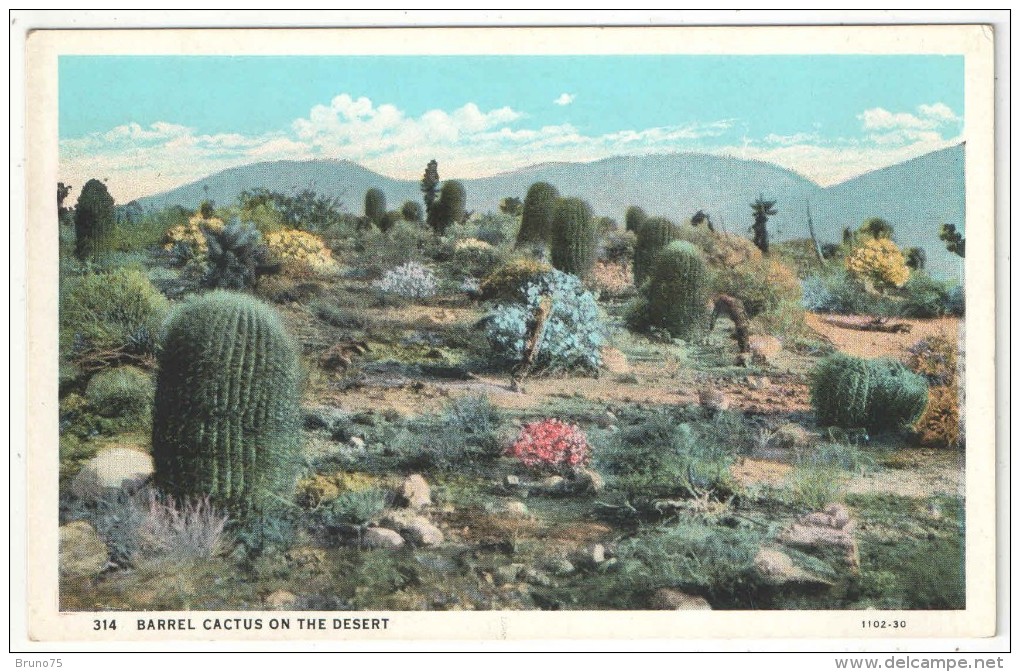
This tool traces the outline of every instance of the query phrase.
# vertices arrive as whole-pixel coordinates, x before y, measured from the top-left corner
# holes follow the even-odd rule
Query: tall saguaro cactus
[[[153,449],[156,485],[179,500],[207,496],[237,517],[246,518],[276,508],[293,490],[300,440],[298,351],[271,307],[248,296],[216,290],[186,303],[170,318],[160,359],[153,416]]]

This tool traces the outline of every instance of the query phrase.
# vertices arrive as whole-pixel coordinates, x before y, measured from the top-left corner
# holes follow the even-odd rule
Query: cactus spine
[[[538,182],[531,185],[526,195],[522,208],[522,219],[516,243],[518,247],[529,244],[546,244],[550,242],[551,236],[553,215],[559,194],[554,186],[546,182]]]
[[[661,250],[656,256],[649,281],[643,290],[648,303],[649,326],[663,328],[674,337],[688,339],[702,332],[706,326],[707,311],[706,307],[709,289],[708,273],[700,252],[692,244],[682,241],[674,241]]]
[[[558,201],[554,210],[551,246],[551,261],[555,269],[583,278],[589,273],[595,264],[598,239],[597,226],[592,217],[591,209],[587,202],[574,198],[566,198]]]
[[[297,351],[272,308],[248,296],[216,290],[186,303],[170,318],[159,363],[153,418],[153,449],[156,485],[179,500],[206,495],[239,518],[251,517],[278,507],[292,492],[300,443],[299,374]]]
[[[652,265],[657,253],[680,236],[678,227],[668,219],[658,217],[644,220],[638,229],[635,247],[633,267],[636,286],[640,288],[652,271]]]
[[[888,430],[911,424],[918,419],[926,407],[928,398],[928,386],[923,377],[910,371],[897,361],[888,359],[867,360],[840,353],[836,353],[819,362],[812,374],[811,399],[819,424],[849,428],[865,428],[871,430]]]

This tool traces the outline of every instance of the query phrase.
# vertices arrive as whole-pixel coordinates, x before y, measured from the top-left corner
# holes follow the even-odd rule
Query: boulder
[[[574,492],[596,494],[601,493],[605,486],[605,481],[601,475],[593,469],[586,467],[580,467],[574,473],[571,485]]]
[[[708,410],[716,412],[728,410],[731,405],[731,401],[729,397],[721,391],[712,387],[704,387],[699,389],[698,396],[700,405]]]
[[[610,347],[602,347],[601,352],[602,366],[608,373],[618,375],[628,374],[632,371],[625,354],[618,349]]]
[[[852,573],[858,573],[860,568],[858,547],[854,533],[856,524],[846,507],[840,504],[830,504],[821,512],[817,512],[806,515],[780,533],[777,538],[780,543],[799,548],[816,556],[826,559],[833,555],[842,560]]]
[[[277,590],[266,597],[265,602],[266,606],[272,609],[288,609],[293,607],[297,600],[297,596],[290,592],[285,590]]]
[[[796,566],[790,557],[778,549],[761,548],[754,559],[754,565],[756,573],[763,582],[769,585],[778,586],[790,583],[814,583],[829,584],[830,582]]]
[[[517,518],[527,517],[529,513],[528,509],[524,502],[514,500],[501,503],[498,508],[498,512],[504,514]]]
[[[415,509],[421,509],[431,505],[431,494],[429,485],[420,474],[414,474],[407,477],[400,486],[398,493],[401,501],[410,508]]]
[[[415,544],[422,546],[433,546],[441,544],[444,540],[443,532],[427,518],[407,510],[394,510],[386,513],[381,520],[382,525],[396,529],[408,540]]]
[[[130,493],[136,492],[154,472],[153,460],[149,454],[129,448],[115,447],[100,452],[86,463],[71,482],[71,494],[83,500],[99,500],[120,490]]]
[[[59,527],[59,569],[62,575],[77,577],[84,577],[97,575],[103,570],[109,560],[109,550],[90,522],[78,520]]]
[[[393,549],[402,547],[405,543],[400,534],[393,530],[380,527],[372,527],[365,530],[361,540],[363,546],[376,549]]]
[[[303,421],[305,429],[312,430],[323,430],[332,431],[332,429],[346,419],[348,415],[336,407],[321,406],[312,406],[302,409]]]
[[[654,593],[650,601],[650,609],[655,610],[712,610],[711,606],[703,597],[691,595],[671,588],[661,588]]]
[[[767,364],[774,357],[782,351],[782,342],[777,338],[770,335],[753,335],[749,337],[749,348],[752,362],[758,364]]]

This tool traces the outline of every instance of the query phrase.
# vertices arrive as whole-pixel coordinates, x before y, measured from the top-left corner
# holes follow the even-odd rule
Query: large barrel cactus
[[[566,198],[557,202],[553,217],[553,227],[551,241],[551,261],[554,268],[583,278],[591,271],[597,258],[598,231],[596,223],[593,219],[591,209],[587,202],[576,198]]]
[[[894,429],[911,424],[917,420],[926,407],[928,398],[928,385],[924,378],[910,371],[897,361],[889,359],[866,360],[841,353],[836,353],[819,362],[812,373],[811,399],[820,425],[875,430]]]
[[[633,266],[635,285],[639,288],[651,273],[653,264],[656,254],[670,243],[678,239],[679,233],[678,226],[666,218],[656,217],[642,222],[637,231]]]
[[[76,240],[76,256],[81,259],[99,258],[111,250],[116,227],[115,202],[103,182],[92,178],[83,187],[78,199],[74,216]]]
[[[661,250],[656,256],[648,284],[642,289],[647,301],[649,326],[665,329],[674,337],[688,339],[701,333],[707,326],[707,301],[710,284],[706,266],[698,249],[691,244],[683,241],[674,241]]]
[[[160,357],[153,416],[153,449],[156,485],[178,500],[207,496],[240,519],[256,516],[278,507],[292,493],[300,444],[299,369],[296,348],[272,308],[248,296],[224,291],[215,291],[185,303],[169,320]]]
[[[518,247],[530,244],[547,244],[550,240],[554,210],[560,194],[553,185],[546,182],[538,182],[531,185],[526,195],[522,208],[522,218],[516,242]]]

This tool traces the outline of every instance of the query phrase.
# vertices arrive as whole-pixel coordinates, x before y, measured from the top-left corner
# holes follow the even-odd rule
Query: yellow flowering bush
[[[333,272],[336,268],[336,263],[329,249],[320,237],[307,232],[293,229],[286,229],[265,234],[265,242],[272,254],[283,264],[285,272],[301,274],[308,272],[319,274]]]
[[[221,231],[224,226],[223,220],[214,217],[206,219],[199,212],[189,219],[188,224],[175,226],[169,229],[166,234],[165,250],[172,251],[179,246],[187,246],[193,259],[204,258],[207,253],[207,243],[202,228],[215,232]]]
[[[894,242],[887,238],[869,239],[854,249],[846,259],[846,267],[848,271],[860,278],[870,280],[878,286],[887,286],[900,287],[906,282],[910,274],[904,254]]]

